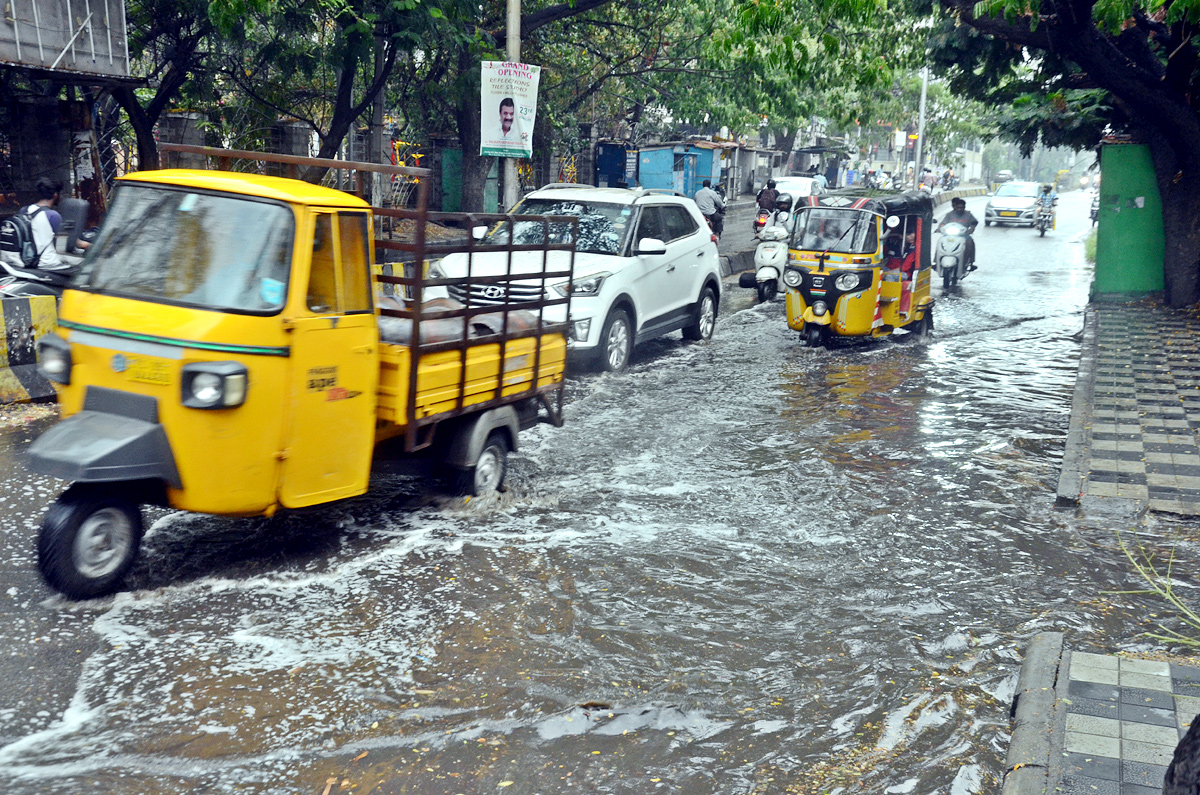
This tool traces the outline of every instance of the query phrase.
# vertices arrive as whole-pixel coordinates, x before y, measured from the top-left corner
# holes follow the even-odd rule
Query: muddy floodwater
[[[5,793],[423,793],[875,793],[961,795],[996,792],[1010,736],[1009,710],[1024,645],[1041,630],[1064,630],[1073,649],[1148,650],[1146,617],[1160,606],[1147,596],[1115,593],[1138,587],[1113,532],[1164,520],[1052,506],[1068,425],[1091,273],[1082,255],[1089,196],[1067,195],[1058,229],[1039,239],[1031,229],[979,229],[980,270],[937,303],[935,336],[810,351],[784,323],[782,302],[726,310],[711,344],[686,344],[673,337],[644,347],[626,374],[572,377],[564,428],[541,427],[523,436],[506,495],[467,502],[440,497],[420,480],[380,478],[370,498],[271,521],[227,520],[158,511],[125,593],[77,605],[50,594],[35,576],[32,548],[36,521],[60,485],[26,475],[11,459],[33,433],[26,427],[3,428],[5,490],[0,605],[0,772]]]

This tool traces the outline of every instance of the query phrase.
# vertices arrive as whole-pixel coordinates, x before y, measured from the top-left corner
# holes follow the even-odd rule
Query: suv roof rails
[[[595,189],[597,186],[581,183],[557,182],[555,183],[550,183],[539,188],[539,190],[568,188],[580,188]]]
[[[689,198],[685,193],[671,189],[640,188],[641,193],[644,195],[671,195],[685,198]]]

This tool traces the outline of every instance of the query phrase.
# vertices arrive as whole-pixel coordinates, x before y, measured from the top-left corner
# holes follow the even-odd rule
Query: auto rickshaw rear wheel
[[[43,518],[38,541],[38,563],[40,572],[48,585],[74,601],[95,598],[116,592],[137,557],[143,532],[143,520],[138,504],[97,484],[74,484],[49,507]]]
[[[475,466],[457,471],[455,489],[458,494],[474,496],[485,496],[502,490],[507,472],[507,458],[510,448],[507,436],[501,431],[495,430],[490,433],[476,462]]]

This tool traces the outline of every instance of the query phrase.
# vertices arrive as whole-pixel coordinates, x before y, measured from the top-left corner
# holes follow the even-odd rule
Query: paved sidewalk
[[[1085,318],[1084,346],[1062,476],[1059,486],[1059,502],[1075,503],[1085,496],[1125,498],[1140,501],[1153,510],[1193,516],[1200,515],[1200,445],[1196,442],[1200,423],[1200,318],[1186,311],[1171,310],[1149,300],[1133,304],[1092,304]]]

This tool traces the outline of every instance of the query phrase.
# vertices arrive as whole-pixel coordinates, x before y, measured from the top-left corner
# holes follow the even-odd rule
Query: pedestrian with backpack
[[[34,268],[54,272],[74,272],[79,260],[74,257],[65,257],[57,252],[55,245],[55,220],[61,221],[61,216],[52,208],[58,203],[62,187],[61,181],[42,179],[36,183],[37,202],[19,210],[17,214],[0,224],[0,257],[6,264],[19,268]]]

